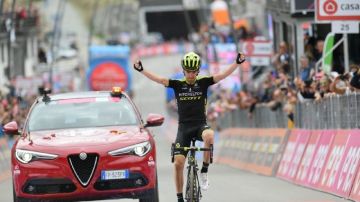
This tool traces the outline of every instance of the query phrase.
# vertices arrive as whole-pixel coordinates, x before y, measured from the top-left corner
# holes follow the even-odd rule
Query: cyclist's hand
[[[134,62],[134,66],[133,66],[135,70],[136,70],[140,72],[144,70],[143,66],[140,60],[138,60],[135,64]]]
[[[245,55],[243,53],[239,52],[237,55],[236,62],[238,64],[242,64],[245,60]]]

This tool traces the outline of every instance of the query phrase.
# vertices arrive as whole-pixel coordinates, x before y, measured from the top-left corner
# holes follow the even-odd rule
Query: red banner
[[[312,165],[315,155],[316,150],[318,149],[320,140],[322,133],[322,131],[320,130],[314,130],[313,132],[312,130],[311,136],[304,155],[301,162],[296,176],[295,181],[297,184],[306,185],[304,186],[308,185],[306,180],[309,174],[310,170],[310,166]]]
[[[360,139],[358,135],[354,132],[350,130],[342,130],[337,133],[334,143],[332,147],[331,154],[323,174],[321,182],[319,186],[322,190],[344,197],[348,197],[350,193],[357,170],[360,157]]]
[[[359,166],[358,164],[357,170],[357,174],[355,179],[353,183],[352,190],[350,194],[350,198],[353,200],[360,202],[360,171]],[[359,128],[358,130],[353,130],[352,133],[353,134],[358,137],[359,137],[360,133],[360,132]]]
[[[319,141],[318,147],[316,149],[314,158],[312,164],[311,163],[309,174],[307,178],[305,183],[312,187],[317,188],[317,184],[319,183],[320,179],[322,173],[328,158],[332,143],[335,136],[335,131],[333,130],[327,130],[323,132]]]
[[[307,186],[340,196],[344,198],[360,202],[360,130],[309,130],[293,129],[288,139],[276,176],[285,180],[292,181],[303,186]],[[279,146],[283,145],[282,140],[284,136],[283,130],[261,129],[232,129],[223,131],[219,150],[220,162],[229,164],[235,167],[267,175],[271,174],[276,166],[278,152],[283,151]]]
[[[278,177],[291,181],[294,179],[300,163],[303,155],[310,136],[310,131],[308,130],[294,130],[294,137],[290,137],[289,141],[279,168],[278,173]],[[296,133],[296,138],[295,136]]]
[[[357,171],[359,166],[360,154],[360,142],[359,133],[354,131],[349,132],[351,133],[347,146],[345,153],[345,155],[342,161],[342,168],[340,171],[336,185],[337,193],[340,195],[345,196],[349,196],[350,194],[351,189],[353,185]]]
[[[292,179],[294,179],[298,170],[300,163],[305,151],[307,145],[311,134],[311,131],[309,130],[302,130],[300,134],[300,137],[298,142],[297,143],[296,151],[295,152],[292,162],[290,166],[289,173],[289,177]]]
[[[296,146],[298,139],[300,136],[299,134],[301,130],[297,129],[293,129],[295,130],[292,130],[286,146],[286,148],[283,154],[282,160],[281,160],[277,174],[277,177],[281,178],[286,179],[288,178],[287,174],[289,170],[290,165],[294,154],[295,152]]]
[[[343,131],[337,131],[334,141],[329,153],[329,158],[325,165],[321,179],[319,182],[317,187],[322,190],[331,190],[331,187],[335,184],[336,176],[339,170],[341,165],[341,161],[345,153],[346,145],[350,136],[351,135],[347,132]]]

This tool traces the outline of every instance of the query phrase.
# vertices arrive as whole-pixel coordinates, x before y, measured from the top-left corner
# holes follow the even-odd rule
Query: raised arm
[[[164,84],[162,85],[167,86],[169,85],[169,79],[161,77],[149,71],[144,69],[142,64],[141,61],[136,61],[138,62],[134,63],[134,69],[138,71],[144,75],[151,80],[160,84]]]
[[[235,71],[237,67],[245,61],[245,57],[242,53],[238,53],[237,57],[235,62],[230,65],[226,70],[217,74],[213,75],[214,82],[216,83],[230,75],[231,73]]]

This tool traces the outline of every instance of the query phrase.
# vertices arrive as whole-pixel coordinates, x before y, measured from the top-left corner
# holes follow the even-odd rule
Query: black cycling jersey
[[[174,89],[175,95],[177,102],[179,118],[179,123],[202,122],[206,123],[206,114],[207,94],[207,90],[209,86],[215,83],[212,76],[210,77],[198,77],[195,82],[195,83],[191,85],[186,82],[185,78],[181,80],[175,80],[169,79],[169,87]]]

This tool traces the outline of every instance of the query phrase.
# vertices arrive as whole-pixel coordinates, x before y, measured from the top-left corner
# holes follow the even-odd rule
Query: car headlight
[[[147,141],[145,142],[133,145],[123,148],[115,150],[108,152],[110,155],[115,156],[121,155],[124,154],[131,154],[136,155],[141,157],[142,156],[146,155],[151,149],[151,145],[149,141]]]
[[[16,149],[15,156],[16,154],[16,159],[22,163],[28,163],[32,161],[41,160],[50,160],[54,159],[58,157],[58,155],[45,153],[38,152],[26,150],[18,149]]]

